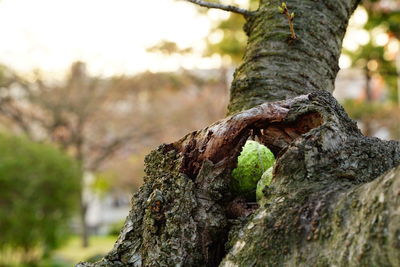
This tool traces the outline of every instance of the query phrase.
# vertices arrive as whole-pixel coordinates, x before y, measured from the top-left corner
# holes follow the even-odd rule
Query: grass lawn
[[[79,236],[74,236],[62,247],[54,252],[54,258],[59,258],[72,263],[75,264],[80,261],[84,261],[91,257],[98,255],[103,255],[111,250],[117,238],[116,236],[94,236],[90,238],[90,246],[87,248],[83,248],[81,245],[81,241]]]

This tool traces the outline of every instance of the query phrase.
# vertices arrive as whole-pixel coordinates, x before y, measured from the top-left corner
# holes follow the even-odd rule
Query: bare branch
[[[5,101],[1,100],[0,103],[0,114],[9,119],[16,124],[19,128],[25,134],[30,138],[32,138],[32,134],[30,126],[24,118],[24,113],[15,106]]]
[[[141,139],[145,136],[150,136],[155,134],[158,130],[153,128],[144,131],[139,134],[136,131],[130,132],[124,135],[117,137],[110,141],[106,144],[102,143],[98,145],[94,144],[90,147],[90,151],[97,151],[96,155],[91,159],[87,165],[87,169],[94,171],[98,169],[103,163],[107,159],[112,156],[128,142],[132,141],[134,139]]]
[[[251,16],[253,13],[251,11],[234,6],[229,5],[225,5],[217,3],[213,3],[201,0],[186,0],[186,1],[199,5],[203,7],[219,9],[227,11],[236,13],[241,14],[245,16]]]
[[[95,170],[98,169],[101,164],[107,159],[111,156],[123,145],[135,137],[134,135],[128,135],[116,138],[107,144],[102,146],[96,147],[97,148],[92,147],[92,150],[97,149],[95,150],[99,150],[97,157],[96,157],[88,164],[87,169],[91,170]]]

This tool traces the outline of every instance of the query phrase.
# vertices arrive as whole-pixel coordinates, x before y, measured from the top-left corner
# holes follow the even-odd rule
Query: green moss
[[[236,167],[232,172],[232,182],[231,184],[233,192],[238,195],[243,195],[245,196],[254,195],[256,190],[257,184],[261,177],[263,173],[267,170],[274,164],[275,158],[272,152],[266,147],[254,141],[247,141],[238,159],[237,169]]]

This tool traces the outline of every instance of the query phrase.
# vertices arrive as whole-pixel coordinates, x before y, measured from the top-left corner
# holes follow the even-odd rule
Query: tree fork
[[[243,64],[236,70],[231,90],[229,113],[233,115],[202,130],[191,133],[175,143],[161,146],[146,157],[146,173],[144,184],[133,198],[132,208],[113,251],[96,264],[82,263],[77,266],[282,266],[286,265],[313,266],[362,266],[371,265],[382,266],[399,265],[399,250],[400,219],[398,215],[400,184],[400,169],[391,169],[400,163],[400,144],[396,142],[364,137],[331,94],[337,71],[342,39],[350,16],[360,0],[338,0],[334,2],[327,0],[292,0],[286,4],[296,15],[295,31],[299,38],[293,42],[288,42],[289,33],[286,21],[277,8],[281,3],[277,0],[261,0],[259,9],[247,18],[245,29],[249,37]],[[250,135],[258,135],[258,140],[271,148],[277,158],[272,185],[264,190],[265,198],[263,204],[254,212],[254,205],[239,200],[229,191],[230,175],[242,147]]]
[[[175,143],[160,146],[146,158],[146,174],[143,186],[133,199],[133,207],[118,240],[113,249],[103,260],[95,264],[82,263],[77,266],[218,266],[222,259],[222,266],[280,265],[293,263],[307,265],[323,263],[355,264],[351,257],[339,256],[354,253],[362,261],[367,249],[356,251],[359,243],[366,244],[378,235],[390,241],[386,245],[391,247],[390,253],[399,258],[400,250],[396,250],[399,227],[394,226],[387,232],[387,221],[378,230],[375,223],[362,223],[370,215],[362,213],[377,204],[381,215],[390,218],[390,224],[400,226],[400,221],[393,207],[379,204],[379,199],[398,202],[394,195],[400,193],[400,183],[395,181],[395,176],[374,179],[400,163],[400,144],[363,136],[329,92],[318,91],[289,100],[272,103],[266,103],[226,118],[202,130],[191,133]],[[242,147],[253,131],[258,132],[260,141],[274,149],[277,159],[272,185],[265,191],[266,202],[252,216],[246,216],[254,209],[247,203],[243,203],[232,213],[231,208],[236,199],[229,190],[230,175]],[[386,180],[383,196],[369,195],[362,189],[373,191],[381,179]],[[322,261],[315,254],[316,246],[323,246]],[[372,234],[357,238],[354,231],[361,231]],[[359,222],[354,229],[350,225],[353,219]],[[389,259],[382,258],[380,262],[390,264]],[[350,205],[355,214],[348,214]],[[353,238],[346,240],[351,232]],[[387,160],[376,160],[385,156]]]

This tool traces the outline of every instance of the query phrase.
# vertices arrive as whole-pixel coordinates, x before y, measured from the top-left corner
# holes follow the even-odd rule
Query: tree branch
[[[8,102],[9,101],[0,100],[0,114],[7,118],[18,126],[20,130],[30,138],[32,138],[32,134],[31,129],[29,125],[24,118],[23,114],[20,109],[19,109]]]
[[[134,134],[129,134],[124,136],[118,137],[111,141],[107,144],[95,147],[92,147],[91,150],[96,150],[98,151],[98,155],[91,160],[87,167],[87,169],[92,170],[97,170],[101,164],[119,149],[127,142],[136,137]]]
[[[207,2],[202,0],[186,0],[186,1],[199,5],[203,7],[219,9],[224,10],[226,11],[240,14],[244,16],[250,16],[254,13],[251,11],[237,7],[229,5],[223,5],[223,4]]]

